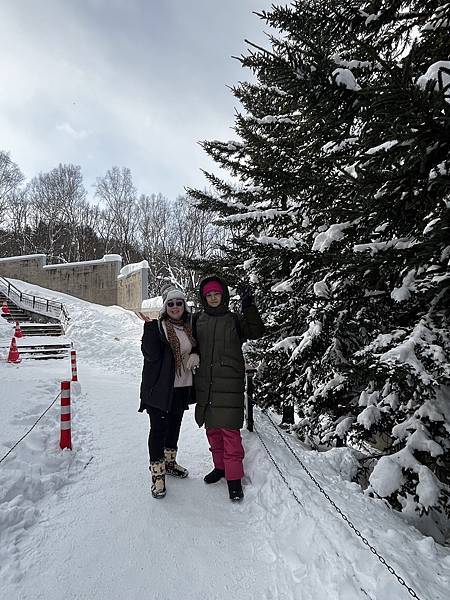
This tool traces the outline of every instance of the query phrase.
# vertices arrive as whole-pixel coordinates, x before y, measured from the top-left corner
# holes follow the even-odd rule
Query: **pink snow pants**
[[[225,470],[225,476],[227,480],[233,480],[242,479],[244,473],[243,466],[244,450],[242,444],[240,431],[236,429],[218,428],[210,428],[205,431],[209,442],[214,465],[216,468]]]

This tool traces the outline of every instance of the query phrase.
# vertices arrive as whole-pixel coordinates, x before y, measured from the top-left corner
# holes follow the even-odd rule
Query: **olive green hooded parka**
[[[204,311],[195,316],[195,331],[200,357],[200,364],[194,378],[196,404],[195,417],[198,427],[239,429],[243,427],[244,411],[245,367],[241,344],[248,339],[256,339],[264,333],[264,326],[256,306],[252,305],[244,309],[242,314],[231,313],[228,309],[229,293],[227,285],[217,276],[204,278],[200,284],[200,297]],[[219,310],[211,309],[203,295],[202,291],[205,284],[213,280],[219,281],[224,290],[221,306]]]

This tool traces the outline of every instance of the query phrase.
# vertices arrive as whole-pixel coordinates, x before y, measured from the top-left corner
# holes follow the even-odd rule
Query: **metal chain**
[[[304,464],[288,443],[285,438],[280,432],[278,428],[268,413],[264,409],[262,414],[265,414],[279,436],[300,465],[320,491],[352,530],[370,550],[387,569],[397,580],[401,585],[405,587],[410,595],[417,600],[421,600],[413,588],[411,588],[401,576],[397,574],[393,567],[388,563],[361,533],[350,520],[346,514],[340,509]],[[262,440],[260,435],[258,434],[259,439],[262,441],[263,445],[266,449],[268,451],[266,446]],[[280,475],[281,471],[277,464],[275,465]],[[275,464],[274,458],[269,454],[272,460]],[[283,475],[281,475],[283,480],[287,483]],[[293,492],[292,492],[300,504],[300,502]],[[291,487],[287,484],[290,490],[292,491]]]
[[[274,465],[278,472],[280,476],[292,494],[299,505],[303,507],[302,503],[290,485],[270,452],[267,446],[263,440],[255,426],[254,431],[257,435],[261,443],[265,449],[270,459]]]
[[[4,461],[7,457],[19,444],[34,428],[39,422],[42,418],[50,409],[55,403],[61,395],[60,391],[57,396],[48,407],[39,417],[29,430],[20,438],[4,456],[0,459],[0,463]]]

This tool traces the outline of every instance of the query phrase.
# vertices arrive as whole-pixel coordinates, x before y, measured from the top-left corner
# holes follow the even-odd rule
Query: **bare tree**
[[[138,200],[138,244],[143,256],[148,260],[150,268],[150,287],[149,294],[154,295],[159,293],[162,284],[170,282],[179,286],[189,294],[196,288],[199,276],[198,272],[186,265],[194,258],[207,257],[217,249],[222,237],[220,230],[209,222],[209,217],[205,212],[201,211],[183,196],[178,197],[175,202],[171,202],[165,197],[160,194],[153,194],[149,196],[143,195]]]
[[[30,236],[31,230],[29,226],[29,204],[26,189],[20,188],[10,194],[8,200],[9,230],[11,234],[11,238],[7,250],[7,254],[12,255],[23,255],[28,253],[30,249]]]
[[[18,192],[23,181],[24,177],[19,168],[11,159],[8,152],[0,151],[0,255],[8,254],[11,241],[11,237],[9,232],[11,221],[11,215],[9,210],[11,197]]]
[[[34,233],[32,243],[35,251],[45,252],[50,260],[65,261],[78,260],[79,254],[77,229],[79,224],[83,208],[86,203],[86,191],[84,187],[80,167],[70,164],[66,165],[60,164],[58,167],[47,173],[41,173],[30,182],[27,192],[29,197],[32,229]]]
[[[199,209],[186,196],[179,196],[172,207],[172,218],[173,236],[177,242],[174,255],[171,267],[172,278],[183,281],[183,288],[189,293],[196,289],[200,276],[197,270],[186,266],[194,259],[206,259],[214,252],[218,252],[220,246],[224,241],[224,235],[223,228],[216,227],[211,222],[211,215]]]
[[[134,247],[135,243],[135,233],[137,214],[136,206],[137,198],[137,192],[134,186],[130,169],[124,167],[121,169],[116,166],[106,172],[105,176],[97,179],[96,188],[96,195],[105,206],[103,215],[104,223],[104,231],[107,235],[108,240],[114,239],[119,246],[117,249],[126,263],[132,262],[135,257]]]
[[[24,177],[18,166],[10,158],[9,153],[0,150],[0,213],[3,217],[4,212],[7,207],[8,199],[11,194],[17,191],[24,180]]]

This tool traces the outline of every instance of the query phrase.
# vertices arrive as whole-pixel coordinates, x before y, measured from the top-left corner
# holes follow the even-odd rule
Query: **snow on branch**
[[[447,102],[450,102],[450,61],[437,61],[428,68],[425,74],[419,77],[416,81],[416,85],[425,90],[428,86],[436,91],[436,85],[438,91],[443,92]]]
[[[313,251],[323,252],[328,249],[333,242],[342,240],[344,236],[343,231],[351,225],[351,222],[347,222],[343,223],[339,223],[331,225],[327,230],[320,233],[316,235],[312,248]]]
[[[359,91],[361,88],[357,82],[356,79],[351,70],[344,68],[336,68],[332,73],[330,80],[336,83],[339,87],[344,87],[349,90],[355,91]]]
[[[319,337],[322,331],[322,325],[320,321],[311,321],[308,326],[308,330],[303,333],[299,338],[299,342],[292,354],[290,360],[291,361],[293,360],[307,348],[310,346],[315,338]]]
[[[250,117],[249,119],[259,124],[264,125],[269,124],[280,123],[297,124],[292,118],[293,115],[280,115],[279,116],[273,115],[268,115],[264,117],[260,118],[254,117]]]
[[[410,298],[412,292],[415,288],[414,284],[415,282],[415,276],[416,270],[412,268],[403,279],[401,287],[396,287],[391,293],[391,298],[397,302],[401,302],[406,300]]]
[[[429,175],[429,181],[431,181],[435,179],[440,176],[448,176],[449,174],[449,162],[445,160],[434,167],[430,170]]]
[[[365,17],[365,25],[367,25],[373,21],[375,21],[379,19],[382,14],[381,12],[375,13],[369,13],[360,8],[359,10],[359,14],[363,17]]]
[[[405,447],[394,455],[381,457],[378,461],[369,479],[371,490],[381,497],[387,497],[402,487],[404,480],[403,470],[410,470],[417,474],[418,478],[418,483],[416,487],[416,492],[419,498],[419,502],[423,507],[428,508],[437,504],[441,488],[439,481],[429,468],[421,464],[415,459],[409,448]]]
[[[354,144],[358,141],[358,137],[351,137],[343,140],[339,142],[335,142],[331,141],[322,146],[321,150],[326,154],[331,154],[339,151],[344,150]]]
[[[450,19],[446,15],[446,11],[448,11],[450,7],[450,3],[448,3],[438,7],[435,12],[431,17],[430,20],[425,23],[421,28],[421,32],[426,31],[434,31],[441,28],[450,28]]]
[[[349,61],[342,59],[338,53],[336,53],[330,57],[333,62],[340,67],[348,69],[363,69],[378,68],[380,67],[379,63],[369,61],[351,60]]]
[[[249,212],[232,215],[227,216],[220,219],[221,222],[232,222],[237,221],[252,220],[269,219],[273,220],[275,217],[288,215],[293,213],[290,211],[281,211],[274,209],[269,209],[264,211],[258,210],[253,210]]]
[[[401,250],[410,248],[419,243],[417,240],[408,238],[392,238],[394,239],[381,242],[375,242],[363,244],[357,244],[353,246],[354,252],[363,252],[369,250],[372,256],[377,253],[377,252],[387,250],[392,248],[397,250]]]
[[[275,284],[270,288],[272,292],[276,293],[291,292],[293,291],[292,284],[292,279],[288,279],[288,280],[280,282],[276,284]]]
[[[344,375],[337,373],[339,374],[334,374],[332,378],[328,381],[317,386],[313,394],[314,399],[319,396],[325,397],[329,392],[337,391],[342,388],[348,379]]]
[[[444,351],[442,347],[436,343],[433,343],[435,337],[433,331],[428,327],[425,317],[419,321],[410,334],[398,345],[378,356],[379,361],[383,363],[395,365],[403,364],[408,366],[422,381],[425,385],[436,383],[433,375],[428,372],[418,356],[418,351],[432,359],[434,365],[439,365],[450,377],[450,367]]]
[[[299,336],[289,336],[274,344],[268,351],[273,351],[282,350],[286,352],[293,349],[297,346],[297,342],[302,338]]]
[[[245,144],[236,140],[230,140],[226,142],[224,142],[217,140],[212,140],[208,142],[208,145],[212,146],[214,145],[219,147],[223,149],[223,150],[227,150],[232,152],[236,152],[245,148]]]
[[[318,321],[310,321],[308,328],[301,336],[291,336],[287,337],[273,345],[270,349],[270,351],[283,350],[287,353],[293,350],[290,360],[291,361],[295,359],[297,355],[301,354],[305,349],[311,345],[314,339],[321,335],[322,329],[322,324]]]
[[[368,154],[370,155],[375,154],[381,151],[386,151],[395,146],[398,144],[398,140],[390,140],[392,141],[387,141],[377,146],[370,148],[364,152],[366,153],[364,154]]]
[[[255,237],[257,236],[252,236],[255,241],[260,244],[267,245],[276,246],[281,248],[292,249],[296,249],[298,245],[302,244],[303,241],[292,237],[290,238],[278,238],[265,236]]]
[[[235,199],[231,200],[222,197],[216,196],[213,197],[214,202],[220,203],[221,204],[229,208],[237,209],[241,209],[248,210],[252,211],[256,209],[256,206],[252,205],[248,206],[245,204]]]
[[[328,285],[325,280],[326,279],[324,279],[317,282],[315,282],[313,287],[314,293],[317,297],[329,298],[330,296],[330,289]]]

